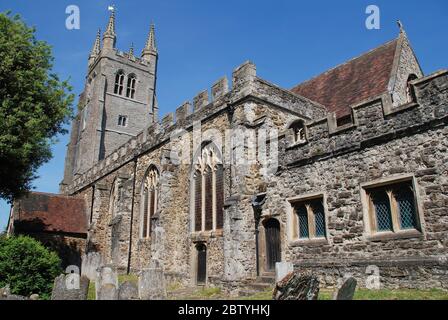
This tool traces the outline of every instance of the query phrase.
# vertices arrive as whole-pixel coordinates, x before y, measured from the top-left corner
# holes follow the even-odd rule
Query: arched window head
[[[121,69],[120,71],[118,71],[115,78],[115,82],[114,93],[120,95],[124,94],[123,93],[124,85],[124,73]]]
[[[294,139],[294,143],[301,143],[306,142],[306,131],[304,122],[301,120],[297,120],[290,125],[290,129],[292,130]]]
[[[148,171],[145,177],[143,182],[142,193],[142,238],[149,238],[151,230],[151,219],[157,210],[158,202],[158,193],[159,175],[158,171],[155,167],[151,167]]]
[[[216,230],[223,228],[224,173],[220,152],[211,142],[202,147],[200,155],[195,162],[192,185],[194,197],[194,231],[198,232]]]
[[[132,74],[128,76],[127,86],[126,97],[133,99],[135,98],[136,86],[136,76]]]
[[[412,87],[411,82],[417,79],[418,77],[414,74],[410,74],[407,80],[406,93],[407,98],[407,102],[413,102],[415,99],[415,94]]]

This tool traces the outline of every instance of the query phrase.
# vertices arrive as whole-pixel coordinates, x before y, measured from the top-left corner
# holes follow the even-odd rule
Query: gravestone
[[[352,277],[348,277],[350,278],[345,279],[342,285],[334,292],[333,296],[333,300],[353,300],[353,299],[357,284],[357,280]]]
[[[163,300],[167,298],[166,289],[165,276],[162,267],[157,259],[152,259],[150,266],[150,268],[142,270],[139,275],[138,282],[138,286],[139,298],[142,300]]]
[[[138,288],[136,283],[129,281],[125,281],[127,282],[122,283],[119,288],[118,297],[119,300],[137,300],[139,299]]]
[[[290,273],[294,271],[293,264],[290,262],[277,262],[275,266],[275,274],[276,272],[275,279],[276,283],[280,281],[286,276]]]
[[[85,255],[83,255],[82,260],[81,275],[86,276],[91,281],[95,281],[97,276],[97,270],[102,264],[102,259],[101,255],[97,252],[92,252]]]
[[[118,277],[117,272],[114,267],[110,266],[104,266],[99,268],[96,281],[96,300],[118,300]]]
[[[277,283],[273,293],[273,300],[317,300],[319,291],[319,281],[315,275],[309,274],[301,274],[296,271],[288,274],[284,279]]]
[[[79,280],[79,286],[75,286],[78,288],[68,287],[67,284],[67,275],[62,274],[55,278],[54,284],[51,297],[51,300],[87,300],[88,290],[90,281],[87,277],[81,276]]]

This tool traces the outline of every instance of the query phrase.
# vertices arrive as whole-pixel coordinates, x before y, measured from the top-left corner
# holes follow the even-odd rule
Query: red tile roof
[[[78,234],[87,234],[87,222],[85,210],[85,201],[80,198],[60,195],[32,192],[26,197],[15,202],[14,207],[14,229],[18,232],[52,232]]]
[[[375,97],[387,91],[387,88],[391,75],[398,39],[395,39],[367,53],[334,68],[322,74],[291,89],[294,93],[302,96],[319,103],[327,108],[329,112],[335,112],[338,118],[345,116],[350,114],[350,106],[361,102],[367,99]]]

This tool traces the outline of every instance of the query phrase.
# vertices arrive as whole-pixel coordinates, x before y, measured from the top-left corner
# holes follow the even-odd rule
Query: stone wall
[[[207,269],[208,283],[233,287],[252,281],[257,277],[256,261],[255,220],[251,201],[254,195],[266,192],[267,200],[262,212],[262,220],[273,216],[281,222],[282,261],[293,261],[297,268],[309,268],[328,277],[328,286],[346,269],[360,274],[360,267],[350,266],[360,259],[363,265],[375,261],[422,261],[422,256],[433,264],[446,254],[447,166],[447,72],[442,72],[414,82],[417,99],[416,103],[394,107],[386,96],[353,107],[354,122],[339,128],[326,115],[324,108],[256,77],[255,65],[246,62],[234,71],[230,92],[224,77],[212,86],[210,102],[207,91],[199,93],[191,103],[183,103],[174,114],[167,114],[160,123],[154,123],[69,184],[62,187],[65,193],[83,195],[87,203],[91,222],[87,247],[87,252],[100,252],[104,263],[114,264],[120,272],[136,272],[149,267],[152,259],[159,260],[168,279],[195,285],[196,242],[205,243],[207,247]],[[190,182],[195,151],[202,140],[212,139],[204,133],[214,132],[224,136],[226,129],[274,129],[279,132],[280,145],[279,170],[275,175],[263,175],[259,160],[242,166],[224,162],[225,196],[224,229],[213,232],[193,232]],[[419,187],[418,197],[423,209],[422,235],[405,239],[371,240],[366,236],[359,184],[399,176],[414,177]],[[286,199],[318,192],[324,195],[327,211],[327,238],[324,243],[292,243],[288,237],[290,205]],[[142,186],[146,173],[152,165],[160,172],[159,205],[152,221],[153,230],[149,239],[142,238]],[[297,119],[304,120],[308,142],[294,145],[288,125]],[[223,144],[223,154],[234,157],[234,151],[242,147],[244,157],[249,157],[249,146],[255,137],[235,139],[232,144]],[[185,146],[189,146],[188,163],[178,164]],[[437,265],[432,273],[444,272],[446,265]],[[412,262],[409,267],[432,274],[429,269],[420,269]],[[198,121],[201,125],[200,135],[195,137]],[[269,141],[270,153],[274,150],[274,141]]]
[[[345,272],[353,272],[361,279],[366,278],[365,267],[372,264],[380,266],[382,285],[393,287],[448,287],[447,279],[448,233],[447,223],[448,201],[448,104],[448,72],[442,72],[414,82],[417,98],[416,104],[399,107],[385,115],[385,101],[375,100],[354,109],[354,123],[335,133],[330,133],[325,119],[307,125],[309,139],[307,145],[293,146],[286,138],[280,143],[282,171],[268,184],[267,200],[262,213],[267,216],[277,216],[281,223],[282,237],[282,260],[294,262],[296,268],[313,270],[325,276],[329,285]],[[371,182],[381,183],[405,177],[415,179],[418,207],[421,220],[421,232],[395,237],[373,237],[366,225],[366,218],[362,200],[362,185]],[[326,211],[327,237],[323,241],[303,240],[293,241],[291,234],[291,202],[287,200],[316,194],[323,195]]]

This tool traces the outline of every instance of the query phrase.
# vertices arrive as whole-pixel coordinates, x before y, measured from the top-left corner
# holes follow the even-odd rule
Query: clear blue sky
[[[211,86],[214,81],[224,75],[230,76],[232,69],[248,59],[257,65],[258,75],[280,86],[288,88],[396,37],[398,33],[396,20],[401,19],[425,73],[429,73],[447,66],[448,43],[446,33],[448,29],[448,0],[369,1],[359,0],[332,1],[234,0],[219,1],[203,0],[163,0],[158,1],[116,0],[69,0],[12,1],[1,0],[0,11],[10,9],[15,13],[19,13],[28,25],[36,26],[38,38],[52,44],[55,58],[54,70],[64,79],[69,78],[77,96],[82,91],[87,67],[87,58],[99,26],[104,30],[108,17],[107,5],[115,4],[117,8],[117,47],[126,52],[133,41],[138,54],[142,50],[151,20],[156,24],[156,35],[159,52],[158,85],[158,99],[162,114],[173,111],[185,100],[190,100],[197,93]],[[62,178],[66,144],[68,139],[66,134],[53,149],[55,157],[38,171],[40,176],[34,184],[36,190],[48,192],[58,192],[58,184]],[[381,9],[381,30],[367,30],[365,26],[366,6],[376,4]],[[66,7],[73,4],[79,6],[81,15],[81,30],[69,30],[65,29]],[[4,229],[8,220],[9,206],[0,200],[0,230]]]

